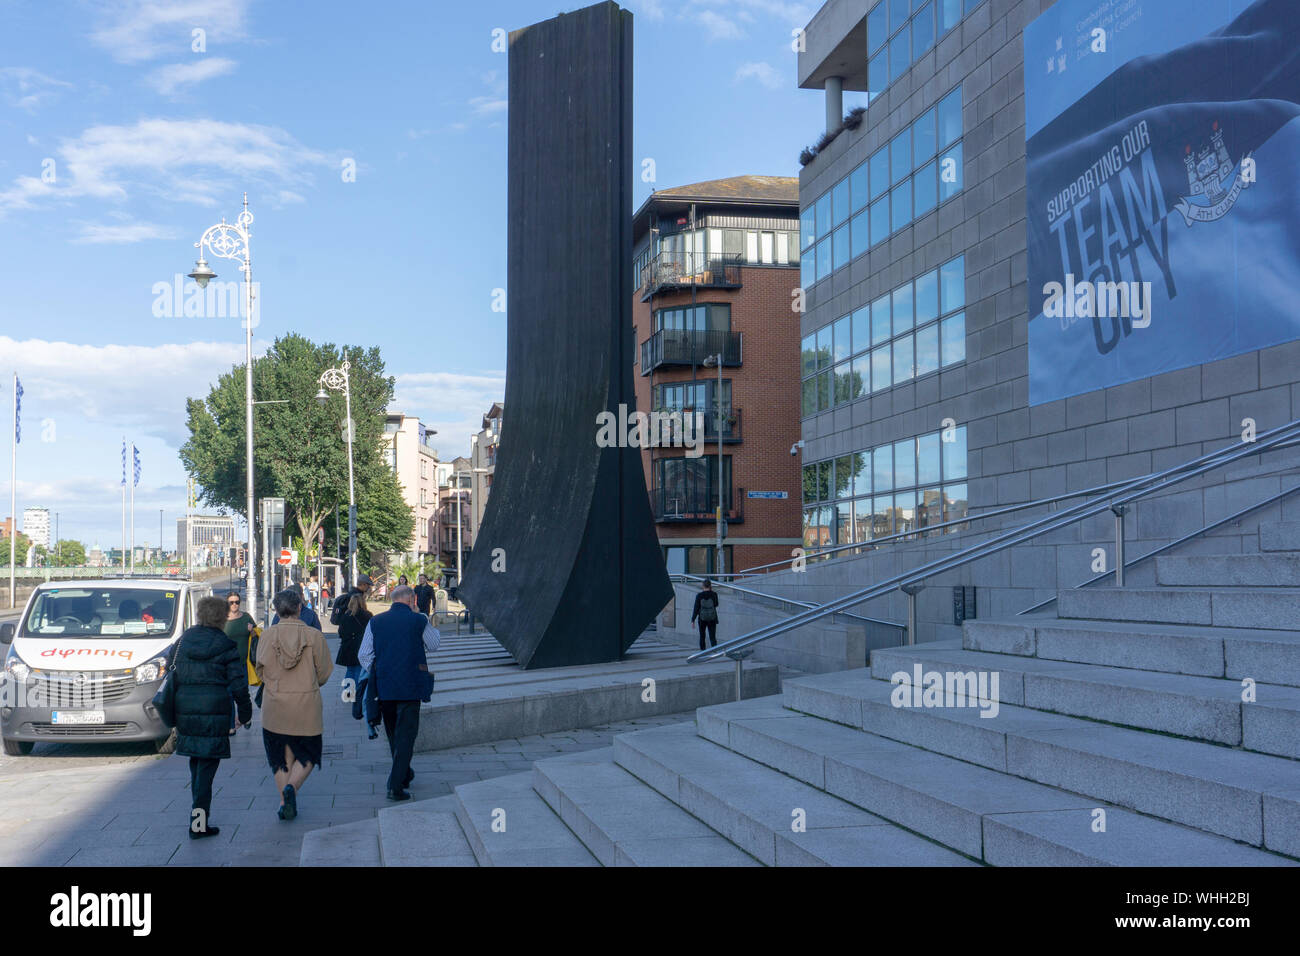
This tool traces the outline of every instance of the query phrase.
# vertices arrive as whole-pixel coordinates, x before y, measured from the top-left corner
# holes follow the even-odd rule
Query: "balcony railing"
[[[658,367],[669,365],[702,365],[706,357],[722,353],[724,367],[734,367],[742,365],[742,333],[723,330],[701,330],[663,329],[641,344],[641,374],[646,375]]]
[[[664,523],[713,522],[718,501],[716,488],[702,487],[695,488],[675,488],[653,487],[649,490],[655,522]],[[724,516],[729,524],[743,523],[743,512],[744,488],[725,488],[723,494]]]
[[[681,416],[683,422],[689,422],[698,411],[704,423],[703,436],[706,442],[717,442],[719,425],[716,411],[709,409],[697,409],[689,408],[660,408],[654,410],[663,415]],[[730,406],[724,406],[722,413],[721,431],[723,443],[741,442],[741,410]],[[668,419],[666,437],[675,437],[682,426],[672,419]]]
[[[741,267],[744,259],[738,254],[725,255],[720,254],[674,252],[664,251],[653,257],[643,270],[641,292],[643,301],[660,292],[691,286],[715,288],[741,288]]]

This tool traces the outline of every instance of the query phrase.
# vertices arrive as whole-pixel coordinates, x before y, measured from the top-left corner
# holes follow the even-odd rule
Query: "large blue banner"
[[[1025,28],[1029,341],[1029,401],[1038,404],[1300,338],[1300,0],[1061,0]]]

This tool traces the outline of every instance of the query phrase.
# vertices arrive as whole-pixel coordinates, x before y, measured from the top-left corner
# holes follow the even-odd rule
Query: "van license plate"
[[[53,711],[52,716],[52,723],[61,725],[88,724],[103,724],[105,720],[104,711],[76,711],[72,712],[64,711]]]

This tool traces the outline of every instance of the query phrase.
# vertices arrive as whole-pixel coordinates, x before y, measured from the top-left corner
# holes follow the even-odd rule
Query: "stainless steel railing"
[[[1129,506],[1140,498],[1236,461],[1300,439],[1300,420],[1258,434],[1254,441],[1243,441],[1153,474],[1121,483],[1114,495],[1106,495],[1102,501],[1081,503],[1059,512],[1035,520],[985,541],[795,615],[785,621],[764,627],[688,657],[688,661],[712,660],[725,656],[735,659],[738,667],[755,645],[832,614],[839,613],[897,589],[908,595],[907,644],[915,643],[916,619],[916,594],[923,589],[928,578],[1000,552],[1021,543],[1108,511],[1115,515],[1117,539],[1115,581],[1122,587],[1125,562],[1123,554],[1124,516]]]

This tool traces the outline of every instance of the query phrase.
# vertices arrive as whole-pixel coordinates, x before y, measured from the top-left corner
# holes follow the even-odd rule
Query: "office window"
[[[909,127],[893,139],[889,144],[890,164],[890,184],[895,185],[904,179],[912,169],[911,150],[911,131]]]
[[[918,218],[932,210],[937,204],[937,162],[930,162],[921,168],[913,178],[914,192],[913,196],[914,204],[914,218]]]
[[[912,126],[913,154],[913,162],[920,163],[930,158],[935,154],[937,146],[936,131],[936,109],[932,108],[924,114]]]
[[[960,137],[962,128],[961,107],[961,89],[959,86],[939,102],[937,109],[938,142],[939,148],[944,148]]]
[[[883,241],[890,234],[889,197],[885,196],[873,203],[870,210],[870,224],[871,242],[873,246]]]
[[[836,229],[833,235],[834,248],[833,259],[833,269],[840,269],[849,262],[851,258],[849,227],[845,225]]]
[[[962,144],[959,142],[941,156],[939,163],[939,195],[940,201],[950,198],[962,189],[963,181],[962,156]]]
[[[882,147],[873,154],[869,160],[870,174],[870,198],[874,200],[886,192],[889,186],[889,151],[887,147]]]
[[[930,49],[935,39],[934,11],[932,3],[925,3],[912,20],[912,52],[913,60],[917,59]]]
[[[892,231],[897,231],[905,227],[912,220],[911,182],[907,181],[896,187],[891,194],[891,221]]]
[[[832,226],[838,226],[846,221],[850,213],[850,185],[847,178],[834,185],[831,191],[832,197]]]
[[[853,170],[848,179],[852,213],[864,209],[870,199],[868,177],[869,164],[864,162]]]
[[[865,211],[853,217],[850,224],[850,243],[852,248],[851,256],[855,258],[869,250],[870,244],[869,213]]]
[[[776,232],[776,263],[784,265],[790,263],[790,239],[792,234],[786,231]]]
[[[815,206],[810,206],[802,211],[800,218],[800,251],[808,249],[815,242],[817,235],[815,224]]]
[[[891,83],[898,79],[906,70],[910,63],[910,34],[908,28],[904,27],[890,42],[889,46],[890,64],[889,78]]]

